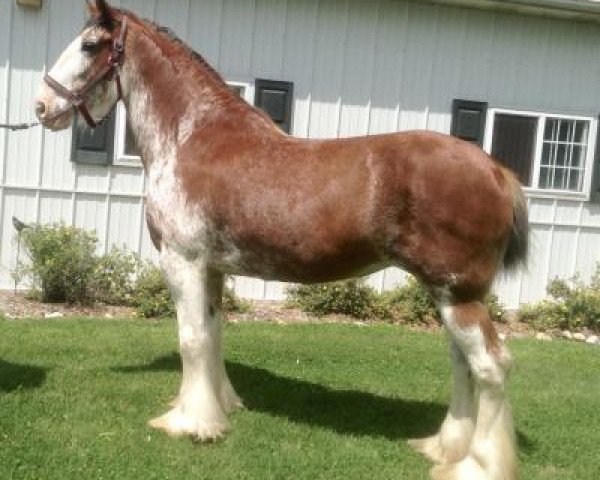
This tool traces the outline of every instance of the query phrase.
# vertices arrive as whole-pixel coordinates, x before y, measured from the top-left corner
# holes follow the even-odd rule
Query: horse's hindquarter
[[[396,215],[395,220],[379,227],[386,231],[388,252],[404,266],[431,284],[453,284],[476,288],[486,288],[498,268],[513,221],[512,197],[503,169],[496,164],[479,148],[450,136],[427,132],[409,132],[397,136],[397,157],[385,180],[379,203],[379,212],[391,212],[383,218],[388,222],[391,215]],[[397,188],[405,192],[398,195]]]

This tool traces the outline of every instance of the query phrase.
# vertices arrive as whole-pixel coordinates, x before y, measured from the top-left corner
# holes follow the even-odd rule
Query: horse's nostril
[[[35,111],[38,117],[40,117],[44,114],[46,110],[46,106],[45,103],[41,102],[36,102],[35,109]]]

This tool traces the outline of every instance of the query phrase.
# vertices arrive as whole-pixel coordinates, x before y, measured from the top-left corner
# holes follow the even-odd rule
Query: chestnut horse
[[[515,266],[526,259],[528,229],[526,203],[519,182],[478,147],[447,135],[421,131],[336,140],[296,139],[281,132],[268,117],[233,94],[219,75],[199,56],[167,30],[100,0],[88,4],[90,20],[50,71],[35,102],[39,121],[52,130],[68,129],[77,108],[91,126],[105,117],[122,97],[147,175],[147,224],[176,305],[183,373],[181,388],[171,410],[150,424],[172,435],[189,435],[201,441],[221,437],[228,428],[227,414],[242,405],[227,376],[221,351],[221,302],[224,274],[239,274],[295,282],[321,282],[366,274],[393,265],[410,271],[426,285],[439,308],[444,325],[450,333],[454,383],[449,411],[437,435],[410,443],[436,463],[430,474],[436,479],[471,480],[515,480],[516,452],[511,415],[504,389],[510,362],[510,355],[499,339],[483,301],[499,268]]]

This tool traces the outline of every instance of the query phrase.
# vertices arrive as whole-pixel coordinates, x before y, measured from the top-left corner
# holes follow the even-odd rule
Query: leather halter
[[[117,101],[123,99],[121,82],[117,67],[123,64],[124,43],[127,27],[127,17],[123,17],[119,37],[115,39],[106,66],[97,73],[85,86],[78,90],[74,91],[68,89],[48,74],[44,78],[45,83],[54,90],[56,94],[69,102],[66,108],[60,110],[49,119],[51,120],[56,118],[72,108],[79,110],[81,114],[90,128],[94,128],[98,125],[93,119],[85,103],[91,91],[102,81],[114,79],[117,87],[118,97]]]

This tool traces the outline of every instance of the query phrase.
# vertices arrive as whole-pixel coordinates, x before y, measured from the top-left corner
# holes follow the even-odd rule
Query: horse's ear
[[[114,21],[113,13],[111,8],[105,0],[96,0],[95,9],[98,16],[99,22],[108,29],[112,29]]]
[[[97,12],[96,8],[94,4],[92,4],[90,0],[85,0],[86,4],[88,17],[91,17],[97,14]]]
[[[98,24],[99,24],[110,30],[112,30],[114,23],[114,16],[111,8],[105,0],[97,0],[93,1],[89,0],[85,0],[87,7],[88,16],[92,19],[96,20]]]

